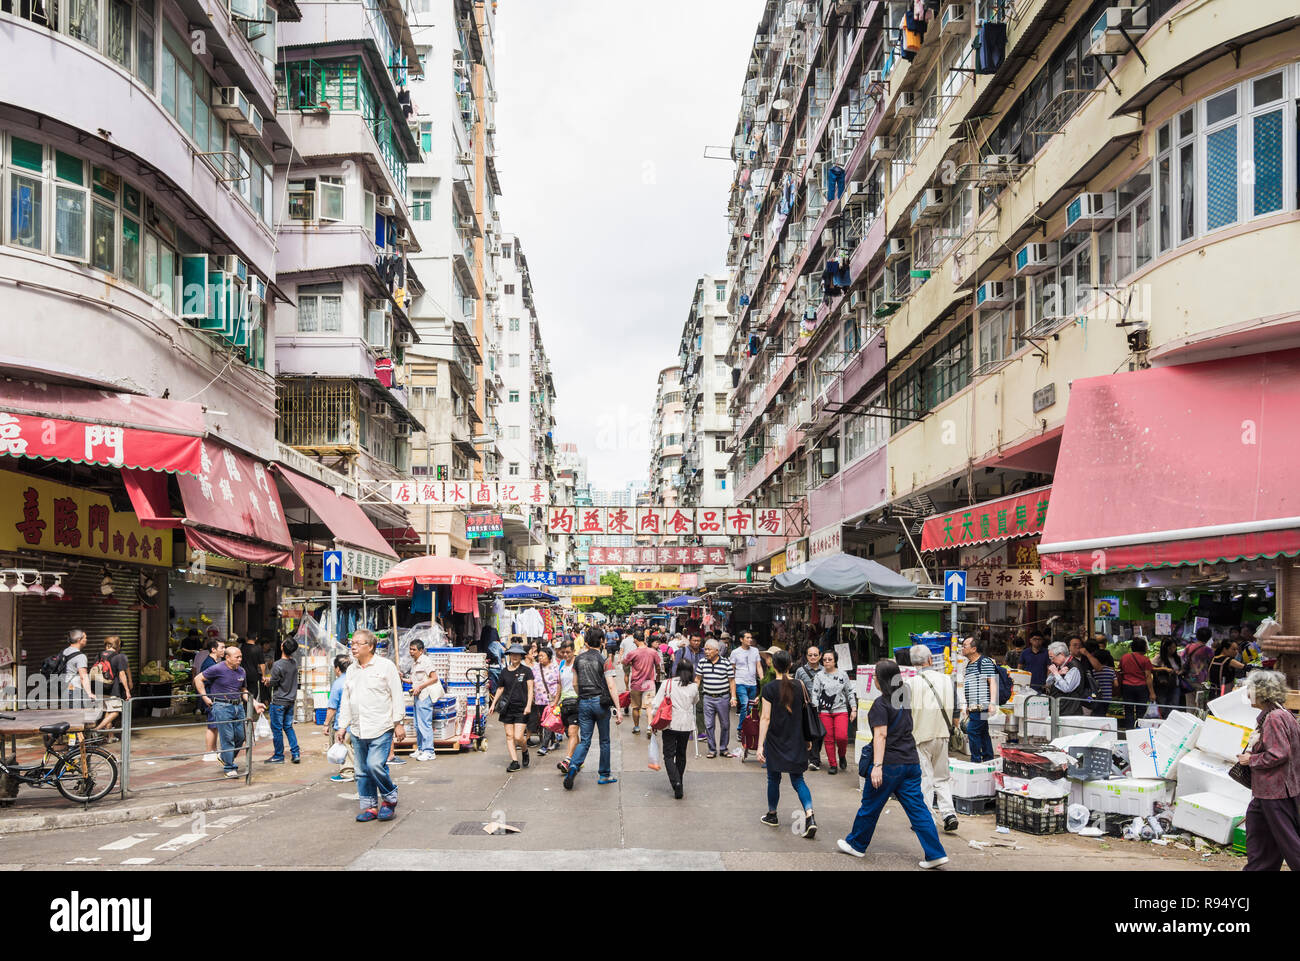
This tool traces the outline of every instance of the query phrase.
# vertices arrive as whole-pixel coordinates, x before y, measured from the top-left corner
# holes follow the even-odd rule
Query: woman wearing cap
[[[507,772],[519,771],[521,766],[518,752],[522,751],[522,766],[528,766],[529,758],[527,747],[527,718],[532,706],[534,694],[534,677],[531,669],[522,662],[527,652],[523,645],[515,642],[506,651],[506,664],[502,669],[497,688],[488,711],[499,711],[504,728],[507,748],[511,760]]]

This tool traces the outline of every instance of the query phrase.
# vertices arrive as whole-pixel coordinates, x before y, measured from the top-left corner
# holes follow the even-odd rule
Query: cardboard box
[[[1232,780],[1227,773],[1234,763],[1194,749],[1179,760],[1175,770],[1177,781],[1176,789],[1178,797],[1203,793],[1209,793],[1248,804],[1252,797],[1252,791]]]
[[[1252,728],[1211,716],[1206,718],[1195,745],[1197,749],[1220,758],[1233,761],[1242,753],[1252,732]]]
[[[1114,778],[1107,780],[1076,782],[1079,787],[1071,789],[1071,800],[1088,807],[1089,811],[1148,817],[1154,814],[1156,804],[1168,804],[1172,797],[1171,787],[1168,782],[1157,779],[1129,778]]]
[[[1187,831],[1220,844],[1228,844],[1235,828],[1244,820],[1247,804],[1235,799],[1226,798],[1210,793],[1181,795],[1176,803],[1173,824],[1175,829]]]
[[[1000,760],[981,762],[964,761],[949,758],[949,770],[952,781],[952,791],[954,795],[965,798],[990,797],[995,794],[995,775],[1000,769]]]

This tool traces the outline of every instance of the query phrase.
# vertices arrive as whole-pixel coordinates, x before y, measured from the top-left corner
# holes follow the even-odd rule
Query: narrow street
[[[530,769],[507,775],[498,727],[486,753],[468,753],[392,767],[402,793],[394,822],[357,824],[353,785],[324,782],[271,802],[197,815],[0,837],[0,869],[17,870],[73,866],[86,869],[422,869],[565,870],[650,868],[672,870],[915,870],[920,850],[899,806],[889,805],[867,859],[860,863],[835,852],[835,839],[845,834],[857,809],[857,777],[808,772],[820,829],[814,841],[792,836],[788,819],[797,803],[787,782],[782,794],[782,826],[777,830],[758,823],[765,808],[765,776],[755,760],[722,759],[689,758],[683,801],[674,801],[664,773],[646,769],[646,738],[631,735],[630,719],[614,728],[612,761],[617,785],[595,784],[596,751],[568,795],[552,759],[533,756]],[[1217,855],[1205,862],[1192,852],[1116,840],[995,834],[992,815],[963,819],[959,833],[942,837],[952,861],[945,871],[1055,869],[1065,857],[1079,870],[1240,869],[1240,859]],[[498,812],[520,833],[488,837],[481,829]],[[1018,848],[971,849],[971,841],[1014,843]],[[320,750],[319,737],[307,729],[303,750]]]

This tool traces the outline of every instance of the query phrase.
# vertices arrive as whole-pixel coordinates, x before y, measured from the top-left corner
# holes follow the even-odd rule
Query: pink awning
[[[201,405],[130,394],[10,380],[0,382],[0,453],[49,460],[171,472],[198,472],[200,462],[200,446],[205,430]]]
[[[503,585],[503,578],[464,559],[433,556],[424,556],[409,559],[391,568],[379,581],[377,587],[379,593],[406,597],[410,596],[416,584],[424,586],[445,585],[468,585],[479,590],[499,588]]]
[[[322,522],[339,542],[394,559],[398,556],[357,503],[350,498],[336,493],[324,485],[277,464],[272,469]]]
[[[170,506],[167,477],[136,470],[121,471],[134,511],[143,526],[159,529],[183,527],[190,547],[250,563],[292,569],[292,544],[278,491],[264,463],[211,439],[201,444],[199,474],[177,474],[185,516],[175,517]]]
[[[1051,500],[1039,550],[1044,572],[1084,573],[1300,554],[1300,420],[1300,350],[1288,350],[1074,381]]]

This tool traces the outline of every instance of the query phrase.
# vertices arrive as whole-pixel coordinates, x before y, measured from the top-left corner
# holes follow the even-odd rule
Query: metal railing
[[[132,764],[144,764],[155,765],[159,762],[191,760],[196,757],[201,758],[209,753],[206,749],[191,753],[172,753],[153,755],[134,755],[132,749],[132,730],[139,736],[147,732],[193,728],[207,730],[209,722],[205,715],[199,721],[157,725],[138,725],[133,722],[133,706],[138,702],[162,702],[169,707],[174,702],[173,694],[148,697],[134,697],[124,702],[120,729],[104,729],[103,733],[116,733],[121,738],[119,793],[124,801],[128,794],[170,788],[185,785],[228,780],[225,775],[174,780],[132,789],[130,781]],[[244,784],[251,784],[253,767],[252,753],[255,718],[246,716],[241,720],[218,722],[228,724],[239,723],[244,725],[244,743],[234,750],[236,763],[241,752],[247,753],[247,768],[243,773]],[[220,755],[220,737],[222,732],[218,729],[218,755]]]

